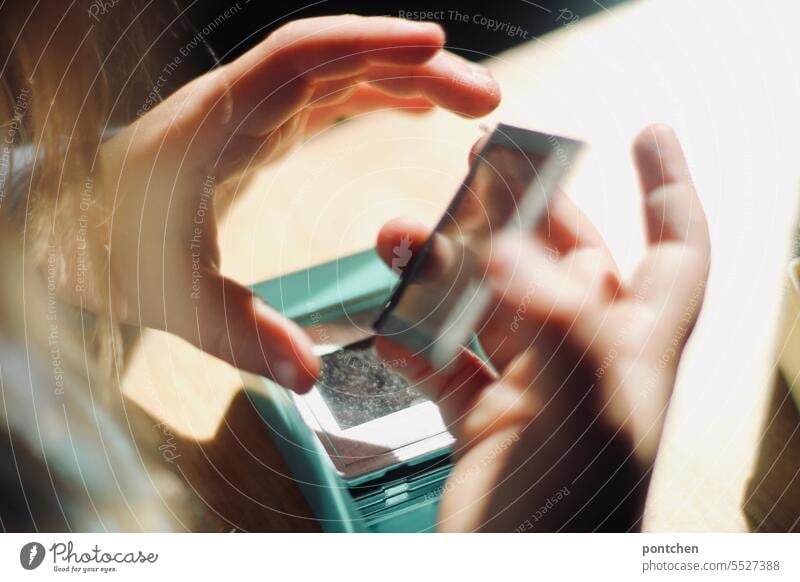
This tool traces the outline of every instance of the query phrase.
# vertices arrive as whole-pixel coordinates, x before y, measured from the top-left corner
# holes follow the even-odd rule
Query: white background
[[[7,534],[0,536],[0,572],[2,580],[83,579],[128,580],[177,580],[189,574],[193,579],[230,581],[256,578],[260,580],[395,581],[449,579],[456,574],[471,581],[484,581],[612,579],[616,581],[655,579],[684,580],[800,580],[799,561],[800,537],[789,534],[635,534],[441,535],[201,534]],[[118,572],[105,574],[55,573],[49,549],[54,542],[73,542],[76,554],[99,545],[104,552],[159,552],[156,564],[118,565]],[[643,561],[676,561],[780,560],[780,571],[765,572],[642,573]],[[39,541],[49,552],[39,569],[27,572],[19,565],[19,550],[29,541]],[[643,545],[677,544],[699,546],[699,554],[666,554],[643,556]]]

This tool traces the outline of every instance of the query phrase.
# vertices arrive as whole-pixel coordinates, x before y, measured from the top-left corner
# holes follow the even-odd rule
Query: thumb
[[[195,320],[184,324],[195,323],[195,330],[188,339],[202,350],[244,370],[274,379],[283,386],[301,393],[308,391],[319,375],[321,364],[318,357],[314,354],[312,341],[298,325],[276,311],[246,287],[224,276],[211,266],[202,271],[201,283],[194,298]]]

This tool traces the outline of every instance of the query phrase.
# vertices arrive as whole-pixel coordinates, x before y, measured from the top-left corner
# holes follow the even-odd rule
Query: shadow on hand
[[[308,506],[289,470],[269,436],[267,429],[243,389],[232,400],[214,437],[206,441],[198,441],[175,434],[169,427],[129,402],[128,407],[137,409],[156,430],[161,461],[173,468],[186,486],[184,495],[190,497],[191,515],[184,523],[191,531],[304,532],[320,531],[311,515]]]
[[[127,414],[139,417],[138,427],[155,427],[153,437],[163,463],[176,472],[186,486],[185,495],[192,510],[184,523],[190,530],[212,532],[236,530],[258,532],[316,532],[320,529],[313,519],[307,504],[283,459],[270,438],[268,431],[244,390],[240,390],[232,400],[213,438],[205,442],[183,437],[128,399],[125,404]],[[141,339],[140,329],[124,327],[126,362]]]

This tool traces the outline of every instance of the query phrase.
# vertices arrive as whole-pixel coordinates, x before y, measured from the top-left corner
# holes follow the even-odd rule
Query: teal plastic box
[[[450,454],[452,438],[439,439],[443,446],[360,475],[343,475],[335,447],[311,427],[298,406],[299,398],[268,379],[251,377],[249,396],[302,491],[322,529],[327,532],[425,532],[434,530],[440,495],[451,470]],[[397,281],[397,276],[388,269],[372,249],[255,285],[252,289],[270,304],[307,329],[312,337],[352,324],[357,335],[369,326],[388,300]]]

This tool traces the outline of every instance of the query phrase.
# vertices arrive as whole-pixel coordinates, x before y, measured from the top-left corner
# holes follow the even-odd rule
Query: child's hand
[[[394,19],[342,16],[300,20],[286,25],[242,57],[191,82],[102,147],[104,182],[102,203],[93,212],[91,244],[110,246],[111,313],[119,320],[175,332],[202,349],[241,368],[275,378],[285,386],[299,390],[308,389],[319,372],[319,362],[311,352],[311,343],[301,329],[255,298],[247,288],[221,275],[213,194],[216,185],[252,167],[275,159],[299,140],[340,118],[387,107],[417,112],[440,106],[466,116],[482,116],[499,104],[499,89],[486,70],[442,50],[444,36],[440,26]],[[70,298],[94,309],[103,309],[98,288]]]
[[[479,338],[499,376],[467,352],[449,372],[435,374],[424,361],[381,337],[377,350],[388,361],[404,358],[408,365],[400,370],[440,404],[446,421],[457,438],[457,464],[444,492],[439,518],[441,530],[626,530],[640,527],[645,497],[680,357],[702,302],[709,264],[709,240],[705,218],[678,141],[671,129],[656,125],[644,131],[635,142],[635,158],[642,185],[649,250],[630,281],[622,281],[614,261],[595,227],[563,195],[554,199],[546,225],[524,240],[502,240],[486,266],[496,301],[480,327]],[[427,233],[415,223],[400,219],[384,226],[377,245],[383,257],[390,258],[392,245],[408,234],[419,246]]]

